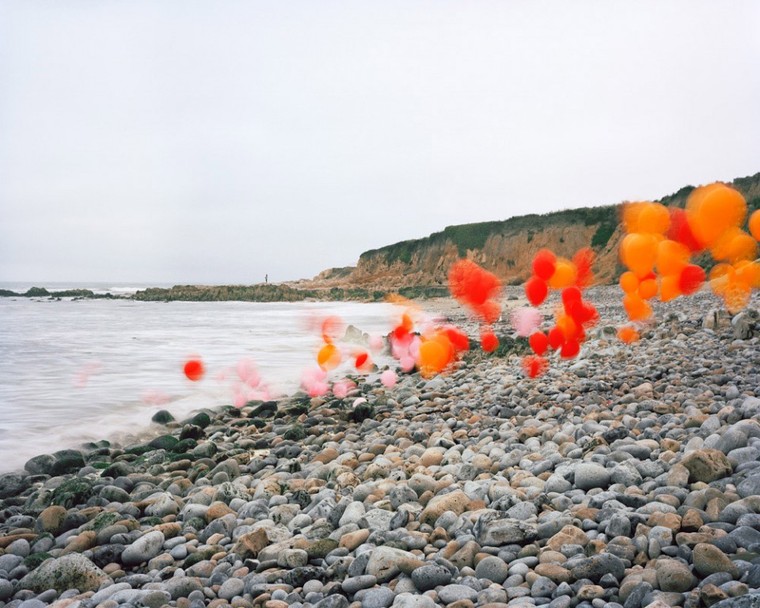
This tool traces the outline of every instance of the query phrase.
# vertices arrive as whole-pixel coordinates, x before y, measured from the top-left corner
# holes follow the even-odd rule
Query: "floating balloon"
[[[342,358],[340,350],[332,343],[326,343],[319,351],[317,357],[317,362],[320,368],[325,371],[329,371],[336,368],[341,362]]]
[[[390,370],[385,370],[380,377],[381,383],[387,388],[393,388],[396,384],[398,380],[398,376],[394,371]]]
[[[528,307],[521,307],[523,308],[514,309],[511,314],[511,318],[512,324],[519,337],[528,337],[532,332],[538,328],[543,318],[541,313],[536,308]]]
[[[526,296],[529,302],[534,306],[539,306],[546,298],[548,294],[548,286],[544,281],[537,277],[532,277],[526,282],[524,287]]]
[[[532,266],[534,275],[544,281],[548,281],[554,273],[556,268],[556,257],[554,253],[547,249],[541,249],[536,254],[533,260]]]
[[[643,321],[651,318],[652,314],[651,306],[646,301],[636,294],[626,294],[623,299],[623,304],[629,318],[633,321]]]
[[[572,261],[576,268],[576,285],[581,288],[585,288],[593,284],[594,278],[592,268],[595,259],[595,255],[592,249],[588,248],[582,248],[574,255]]]
[[[374,364],[372,360],[367,352],[359,352],[355,357],[355,368],[359,371],[365,373],[370,372]]]
[[[528,355],[522,358],[522,364],[524,372],[529,378],[535,378],[543,374],[548,367],[548,361],[542,357],[535,355]]]
[[[651,234],[637,233],[632,233],[625,236],[622,242],[620,251],[622,260],[625,265],[639,277],[643,277],[652,271],[656,261],[657,255],[658,240],[656,236]]]
[[[549,331],[548,336],[548,344],[552,349],[557,350],[561,347],[565,339],[564,333],[559,327],[555,326]]]
[[[536,355],[541,356],[546,352],[549,346],[549,341],[547,337],[542,331],[537,331],[530,335],[529,340],[529,344],[531,348]]]
[[[498,347],[499,342],[497,336],[491,331],[485,331],[481,336],[481,346],[482,350],[489,353],[495,351]]]
[[[747,208],[744,198],[739,192],[721,183],[715,183],[695,189],[688,198],[686,209],[689,225],[698,241],[705,247],[711,247],[729,228],[741,226],[746,216]]]
[[[322,338],[325,343],[330,344],[337,340],[343,326],[343,322],[339,317],[333,316],[329,316],[322,322]]]
[[[659,273],[666,275],[672,275],[679,274],[689,262],[690,254],[688,247],[676,241],[666,239],[659,242],[657,249],[656,265]]]
[[[201,359],[192,358],[186,362],[183,369],[185,376],[190,380],[194,382],[201,380],[205,372],[205,368]]]
[[[618,329],[617,334],[618,339],[627,344],[634,343],[640,339],[640,335],[638,331],[634,328],[630,326],[623,326]]]
[[[651,299],[657,295],[658,291],[658,282],[654,279],[648,279],[641,281],[639,287],[638,294],[641,298],[646,300]]]
[[[695,236],[690,227],[686,211],[678,208],[672,208],[670,211],[670,227],[667,233],[667,239],[677,242],[685,246],[690,252],[695,253],[705,249]]]
[[[561,348],[560,353],[561,358],[573,358],[577,356],[580,350],[580,345],[578,340],[574,339],[571,339],[564,342]]]
[[[555,289],[562,289],[574,285],[578,277],[577,269],[571,261],[563,258],[557,258],[555,272],[549,280],[548,285]]]
[[[453,360],[454,350],[452,345],[444,335],[440,334],[436,334],[433,338],[429,339],[423,340],[419,347],[418,366],[423,377],[430,377],[443,371]]]
[[[760,241],[760,209],[753,211],[749,219],[748,227],[752,236],[757,240]]]
[[[693,264],[689,264],[682,270],[678,280],[678,286],[680,291],[685,295],[690,295],[698,291],[704,282],[706,277],[705,271],[699,266]]]
[[[465,333],[460,329],[454,326],[445,326],[443,330],[454,348],[456,352],[460,352],[469,350],[469,339]]]
[[[627,271],[620,275],[619,284],[622,290],[627,294],[631,294],[637,292],[639,285],[639,280],[637,276],[631,271]]]

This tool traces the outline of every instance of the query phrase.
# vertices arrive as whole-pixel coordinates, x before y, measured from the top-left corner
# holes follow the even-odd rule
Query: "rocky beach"
[[[618,288],[589,289],[602,317],[577,359],[554,363],[546,375],[531,381],[520,372],[518,341],[495,356],[472,352],[450,373],[425,380],[417,374],[404,375],[392,390],[372,379],[342,399],[293,395],[284,399],[202,411],[183,421],[158,411],[152,434],[132,444],[116,445],[103,441],[30,459],[23,472],[0,475],[0,606],[77,608],[133,606],[307,608],[396,608],[543,606],[551,608],[760,606],[760,329],[756,303],[732,318],[709,293],[656,306],[657,321],[642,332],[642,341],[629,346],[617,341],[614,326],[624,321]],[[475,333],[451,302],[442,301],[438,308]],[[497,333],[509,335],[506,321]]]

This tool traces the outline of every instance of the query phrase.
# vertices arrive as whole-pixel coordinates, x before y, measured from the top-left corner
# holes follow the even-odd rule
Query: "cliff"
[[[371,290],[392,290],[401,287],[446,285],[449,265],[461,257],[468,257],[499,276],[505,284],[520,284],[529,277],[531,260],[536,252],[545,246],[561,256],[571,257],[579,248],[590,246],[597,255],[595,271],[599,283],[610,283],[616,280],[620,272],[618,248],[623,233],[618,220],[622,204],[565,210],[542,215],[526,215],[498,221],[452,226],[423,238],[405,241],[362,253],[356,267],[351,271],[345,268],[325,271],[313,280],[305,283],[317,287],[336,286],[361,288]],[[760,173],[734,180],[730,183],[746,197],[750,211],[760,208]],[[694,186],[687,186],[659,200],[665,205],[683,207]]]

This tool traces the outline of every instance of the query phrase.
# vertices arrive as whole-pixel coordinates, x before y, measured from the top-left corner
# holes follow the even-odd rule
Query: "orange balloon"
[[[752,236],[757,240],[760,241],[760,209],[753,211],[749,219],[748,227]]]
[[[679,281],[680,275],[666,275],[660,278],[659,292],[660,290],[660,300],[663,302],[667,302],[681,296],[682,292]]]
[[[639,280],[636,276],[632,271],[627,271],[620,275],[619,283],[624,293],[633,293],[637,291],[639,286]]]
[[[646,300],[650,299],[656,296],[658,292],[658,284],[656,279],[646,279],[640,283],[638,291],[638,295],[642,298]]]
[[[563,289],[571,286],[576,283],[577,275],[577,270],[574,264],[565,258],[557,258],[554,273],[548,282],[549,286],[555,289]]]
[[[684,267],[688,264],[690,256],[690,252],[687,246],[675,241],[666,239],[659,242],[657,249],[656,265],[659,272],[665,275],[674,275],[679,274]]]
[[[652,315],[652,310],[650,304],[635,294],[626,294],[623,299],[623,304],[630,320],[635,321],[641,321],[649,319]]]
[[[623,343],[630,344],[639,340],[640,338],[639,332],[634,328],[630,326],[623,326],[618,329],[617,336]]]
[[[623,263],[639,277],[643,277],[651,271],[656,261],[657,254],[658,240],[655,235],[638,233],[629,234],[622,240],[620,253]]]
[[[696,238],[706,247],[711,247],[729,228],[741,226],[746,216],[747,208],[744,198],[739,192],[721,183],[717,183],[698,188],[691,193],[687,202],[687,217],[691,228]]]
[[[745,283],[739,280],[735,280],[730,282],[724,295],[724,299],[726,306],[730,313],[734,314],[745,308],[749,303],[751,295],[751,287]]]
[[[556,326],[562,333],[565,341],[569,340],[576,339],[578,335],[579,329],[578,325],[570,315],[566,314],[561,314],[557,316],[556,322]]]
[[[743,260],[747,260],[754,259],[757,254],[757,241],[751,236],[745,232],[737,228],[730,228],[718,239],[711,249],[711,253],[716,260],[724,260],[734,263]]]
[[[760,288],[760,264],[755,261],[741,261],[735,265],[736,274],[738,279],[744,283],[755,289]]]
[[[418,364],[422,377],[430,377],[441,372],[453,361],[454,349],[447,337],[443,334],[436,334],[433,338],[424,340],[420,346],[418,357]]]
[[[317,357],[317,362],[320,368],[327,372],[335,368],[341,363],[341,354],[339,349],[332,343],[327,343],[319,351]]]
[[[630,234],[640,232],[639,225],[639,219],[644,207],[649,203],[643,202],[634,202],[630,203],[625,203],[622,212],[622,222],[625,232]]]
[[[637,232],[657,234],[663,234],[667,232],[670,224],[670,215],[667,208],[663,205],[658,203],[645,203],[642,207],[638,215]]]

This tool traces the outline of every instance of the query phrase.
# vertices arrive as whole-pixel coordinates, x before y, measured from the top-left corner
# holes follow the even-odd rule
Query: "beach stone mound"
[[[58,593],[71,589],[77,589],[81,592],[96,590],[105,582],[110,580],[107,574],[86,557],[81,554],[72,553],[56,559],[52,559],[42,563],[38,568],[21,579],[18,587],[40,593],[49,589],[55,589]]]

